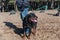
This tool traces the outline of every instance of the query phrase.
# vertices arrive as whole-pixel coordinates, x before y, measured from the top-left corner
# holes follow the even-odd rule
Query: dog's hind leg
[[[26,38],[30,39],[30,35]]]
[[[25,39],[26,35],[25,34],[25,30],[23,34],[23,39]]]

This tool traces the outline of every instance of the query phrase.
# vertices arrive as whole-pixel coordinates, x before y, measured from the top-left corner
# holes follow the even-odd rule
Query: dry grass
[[[60,16],[53,16],[53,14],[54,14],[58,11],[54,10],[48,10],[50,11],[46,11],[45,13],[40,13],[35,11],[35,13],[38,17],[38,21],[37,30],[36,36],[32,36],[31,34],[31,39],[29,40],[60,40]],[[16,29],[15,28],[23,28],[22,27],[22,22],[20,18],[19,17],[19,13],[17,13],[13,15],[9,15],[9,13],[0,13],[0,40],[23,40],[20,35],[19,35],[14,32]],[[6,25],[6,21],[7,22],[12,25],[13,25],[10,29],[9,25]],[[14,29],[13,26],[15,27]]]

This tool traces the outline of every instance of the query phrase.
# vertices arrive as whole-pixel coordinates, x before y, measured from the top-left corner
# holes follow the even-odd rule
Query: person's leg
[[[21,20],[23,20],[22,13],[21,11],[20,14]]]
[[[20,9],[22,8],[17,6],[18,11],[20,12],[20,16],[21,20],[23,20],[22,17],[22,12],[24,12]]]
[[[30,8],[23,8],[25,9],[21,12],[20,16],[21,14],[21,16],[22,21],[27,14],[28,14],[28,9]]]

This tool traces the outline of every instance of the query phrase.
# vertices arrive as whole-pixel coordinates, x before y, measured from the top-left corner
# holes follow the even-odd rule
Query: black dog
[[[24,35],[25,37],[26,35],[29,39],[31,32],[34,34],[36,33],[37,22],[37,18],[39,18],[33,13],[29,13],[31,14],[26,15],[23,21],[23,25]],[[28,34],[29,35],[27,35],[27,34]]]

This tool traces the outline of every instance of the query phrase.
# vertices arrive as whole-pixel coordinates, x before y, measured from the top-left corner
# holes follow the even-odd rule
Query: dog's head
[[[29,15],[28,13],[27,20],[28,22],[33,23],[37,23],[37,18],[38,18],[34,13],[30,13]]]
[[[31,13],[27,15],[27,22],[33,25],[36,25],[37,23],[37,19],[38,17],[33,13]]]
[[[38,18],[34,13],[30,13],[28,19],[29,23],[30,23],[32,28],[36,28],[37,26],[37,18]]]
[[[33,13],[29,13],[31,14],[26,15],[23,21],[23,25],[25,26],[26,24],[26,26],[31,24],[31,26],[36,26],[37,22],[37,18],[39,18]]]

